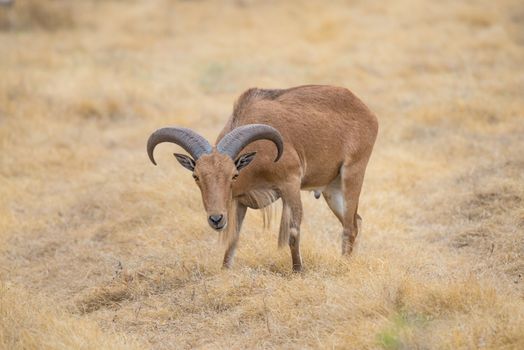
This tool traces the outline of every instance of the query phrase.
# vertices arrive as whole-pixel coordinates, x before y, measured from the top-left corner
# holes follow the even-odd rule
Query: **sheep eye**
[[[234,174],[236,175],[233,175],[232,180],[236,180],[238,178],[238,174]]]
[[[199,181],[198,175],[197,177],[194,173],[193,176],[193,177],[195,181]]]

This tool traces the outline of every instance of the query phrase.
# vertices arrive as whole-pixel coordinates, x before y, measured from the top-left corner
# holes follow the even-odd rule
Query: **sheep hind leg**
[[[342,243],[342,254],[349,254],[354,247],[357,234],[361,231],[362,218],[357,214],[358,200],[361,186],[361,182],[360,182],[345,178],[344,186],[342,180],[342,175],[340,175],[335,179],[322,192],[323,196],[332,212],[333,212],[343,226]],[[358,186],[358,194],[356,189]]]
[[[341,173],[342,192],[344,199],[344,213],[342,223],[343,227],[342,248],[342,255],[350,255],[354,248],[356,238],[361,229],[362,219],[357,213],[359,200],[360,195],[367,163],[367,158],[354,163],[349,163],[342,166]]]

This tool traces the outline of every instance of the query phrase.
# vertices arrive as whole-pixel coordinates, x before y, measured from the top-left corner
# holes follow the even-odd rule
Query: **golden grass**
[[[95,322],[74,316],[56,307],[51,307],[45,299],[10,285],[2,284],[0,286],[0,344],[3,349],[97,349],[140,349],[139,345],[132,339],[109,332],[102,331]]]
[[[0,238],[0,348],[18,349],[103,348],[367,348],[524,349],[524,214],[524,69],[524,8],[519,1],[447,1],[341,2],[177,1],[56,1],[45,7],[38,1],[20,1],[12,8],[0,8]],[[323,202],[304,192],[303,253],[305,273],[291,274],[289,251],[277,249],[277,227],[262,230],[262,217],[249,211],[233,270],[220,270],[223,248],[207,226],[198,191],[189,174],[171,156],[173,146],[161,145],[156,153],[159,167],[152,167],[145,153],[145,140],[156,127],[172,124],[190,126],[213,140],[230,113],[234,99],[247,87],[286,87],[307,83],[322,83],[345,86],[361,97],[379,116],[381,129],[369,167],[360,206],[364,224],[357,251],[349,260],[339,256],[341,226]]]

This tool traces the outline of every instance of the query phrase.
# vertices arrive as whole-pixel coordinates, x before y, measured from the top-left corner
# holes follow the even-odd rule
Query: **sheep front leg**
[[[233,236],[229,237],[228,246],[225,253],[223,261],[223,268],[227,269],[231,267],[233,263],[234,256],[237,248],[241,227],[246,214],[247,208],[246,206],[238,202],[236,204],[236,209],[235,227],[230,229],[233,229],[232,235]]]
[[[302,261],[300,253],[300,228],[302,216],[302,205],[300,197],[300,187],[291,190],[282,192],[281,196],[283,203],[283,207],[282,214],[279,237],[279,246],[283,246],[287,242],[290,248],[292,260],[293,272],[300,272],[302,269]]]

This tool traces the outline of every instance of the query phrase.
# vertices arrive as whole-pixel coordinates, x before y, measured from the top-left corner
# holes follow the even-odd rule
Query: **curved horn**
[[[180,146],[185,150],[196,160],[203,154],[211,152],[212,148],[207,140],[190,129],[179,127],[167,127],[156,130],[149,138],[147,144],[147,152],[150,159],[155,166],[156,164],[153,154],[154,149],[159,143],[166,142],[174,143]]]
[[[275,162],[279,160],[283,152],[283,142],[282,137],[278,130],[268,125],[262,124],[249,124],[234,129],[223,137],[217,145],[217,150],[222,153],[229,155],[233,159],[235,159],[242,149],[252,142],[257,140],[266,139],[271,141],[277,146],[277,155]]]

